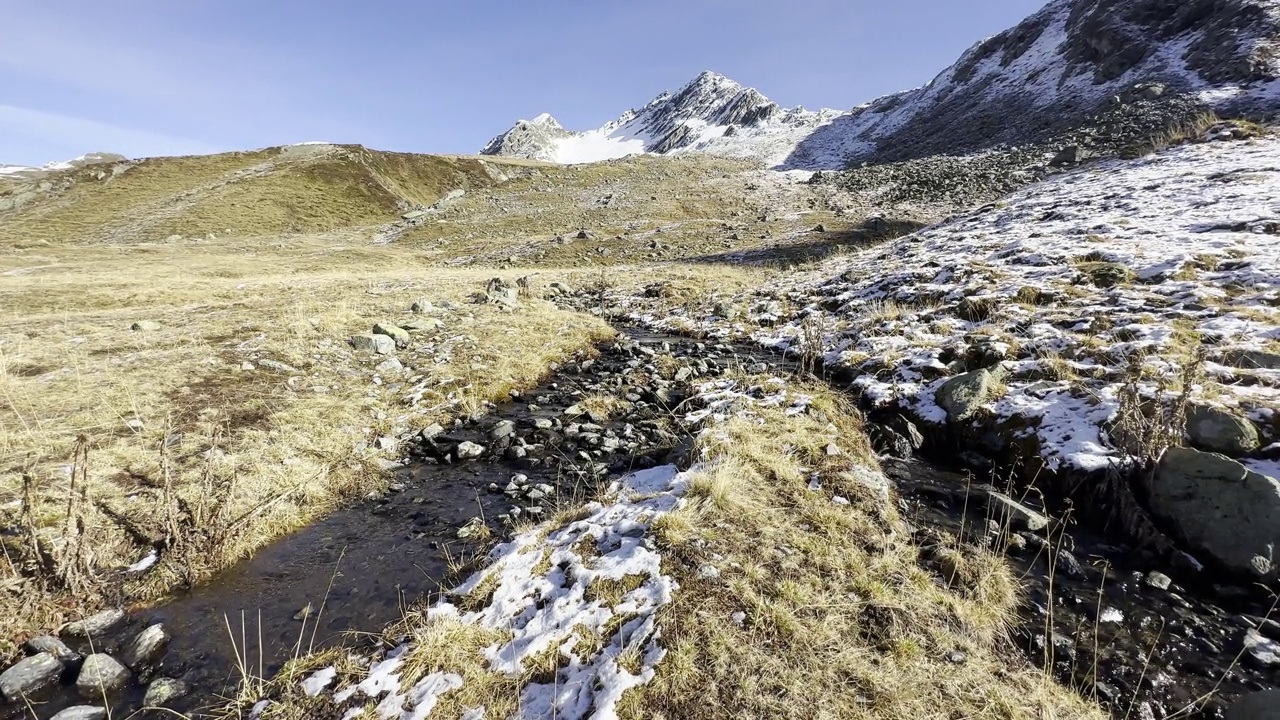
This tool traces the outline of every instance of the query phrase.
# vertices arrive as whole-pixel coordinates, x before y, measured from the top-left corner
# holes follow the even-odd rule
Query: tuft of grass
[[[982,718],[1103,717],[1099,710],[1020,660],[1002,640],[1017,605],[1017,584],[1003,560],[988,551],[971,547],[956,550],[956,581],[948,588],[922,565],[921,550],[902,529],[891,500],[859,483],[849,463],[875,468],[875,459],[861,438],[859,417],[829,390],[810,388],[826,417],[765,412],[763,421],[734,420],[700,441],[709,459],[692,479],[687,506],[660,519],[654,529],[664,553],[664,569],[675,576],[682,589],[658,617],[667,653],[653,681],[624,695],[622,718],[809,718],[817,706],[825,716],[905,718],[947,716]],[[846,452],[839,463],[826,461],[821,448],[833,436]],[[698,580],[698,568],[711,561],[722,573],[717,583]],[[964,665],[949,664],[945,658],[954,649],[969,656]],[[852,499],[849,506],[832,503],[833,493]],[[808,489],[814,476],[823,489]]]

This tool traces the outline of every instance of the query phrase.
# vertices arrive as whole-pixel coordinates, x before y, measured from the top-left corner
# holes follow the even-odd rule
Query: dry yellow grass
[[[95,165],[49,177],[49,191],[32,193],[30,187],[0,188],[0,211],[7,211],[0,227],[0,239],[23,247],[125,241],[160,241],[172,235],[200,238],[215,236],[263,237],[286,233],[311,233],[390,222],[411,206],[430,205],[448,190],[486,188],[495,184],[493,166],[519,171],[524,167],[469,158],[454,158],[375,151],[358,146],[296,146],[207,156],[155,158],[136,161],[114,174],[111,165]]]
[[[376,451],[357,449],[377,437],[484,410],[485,404],[538,381],[550,363],[614,334],[604,322],[531,299],[513,313],[470,301],[493,271],[428,268],[401,247],[349,247],[325,236],[259,248],[250,245],[50,247],[30,272],[30,255],[8,255],[0,264],[0,493],[0,510],[19,520],[24,475],[30,477],[41,542],[58,551],[69,490],[68,466],[79,436],[87,438],[89,493],[86,545],[95,551],[80,603],[68,602],[57,583],[41,594],[16,542],[0,571],[7,590],[0,593],[0,636],[12,641],[83,609],[120,569],[147,554],[147,542],[172,535],[172,525],[202,520],[132,592],[153,598],[176,584],[196,581],[379,481]],[[445,327],[418,336],[414,349],[398,354],[413,374],[384,373],[386,385],[372,384],[379,357],[352,351],[344,341],[381,321],[407,321],[409,304],[419,297],[456,303],[456,310],[437,312]],[[414,383],[425,388],[416,406],[405,405],[404,395]],[[158,330],[132,331],[133,322],[157,321]],[[263,361],[283,362],[297,371],[272,371]],[[397,393],[386,389],[397,378],[408,386]]]

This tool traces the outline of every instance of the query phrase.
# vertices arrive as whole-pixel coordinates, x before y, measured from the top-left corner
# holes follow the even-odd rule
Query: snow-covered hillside
[[[823,124],[841,115],[832,109],[812,112],[800,108],[783,109],[753,88],[747,88],[714,72],[704,72],[675,93],[665,92],[639,109],[631,110],[601,128],[584,132],[568,132],[549,113],[518,122],[512,129],[492,140],[481,153],[525,157],[569,164],[594,162],[639,153],[677,154],[687,152],[705,152],[732,157],[759,158],[772,165],[783,161],[801,140]]]
[[[597,130],[569,132],[548,115],[522,122],[493,140],[482,152],[570,163],[590,162],[642,152],[667,154],[697,152],[758,159],[784,169],[839,169],[854,161],[876,161],[968,152],[995,145],[1047,141],[1088,124],[1098,113],[1121,106],[1133,106],[1134,123],[1158,132],[1152,123],[1189,116],[1199,110],[1213,108],[1232,115],[1275,115],[1280,101],[1280,0],[1055,0],[1014,27],[976,44],[927,85],[866,103],[847,112],[783,110],[756,91],[713,73],[704,73],[676,94],[665,94]]]
[[[0,165],[0,179],[17,179],[24,180],[40,178],[50,173],[78,168],[90,165],[127,161],[126,157],[120,154],[95,152],[83,155],[72,160],[48,163],[40,167],[35,167],[12,165]]]

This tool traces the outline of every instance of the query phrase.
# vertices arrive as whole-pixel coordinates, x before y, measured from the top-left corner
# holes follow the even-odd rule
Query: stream
[[[238,692],[242,667],[254,676],[269,676],[301,650],[364,642],[449,581],[451,561],[474,556],[481,544],[459,536],[459,528],[484,525],[498,537],[510,530],[503,522],[514,513],[535,520],[554,513],[556,507],[632,470],[680,460],[684,442],[669,413],[689,394],[689,383],[739,369],[790,375],[792,362],[755,347],[709,344],[645,331],[627,330],[625,340],[600,346],[599,358],[580,356],[561,364],[546,382],[477,420],[461,422],[420,443],[410,463],[396,472],[390,491],[360,500],[280,540],[207,583],[158,607],[139,611],[95,640],[94,650],[117,654],[144,628],[159,622],[172,637],[164,657],[111,700],[113,717],[125,717],[142,707],[146,684],[154,678],[179,679],[192,690],[167,706],[194,718]],[[967,474],[918,458],[884,459],[884,467],[898,487],[900,509],[921,543],[948,534],[1003,550],[1025,586],[1025,600],[1011,638],[1033,663],[1103,704],[1116,718],[1218,718],[1229,701],[1249,691],[1280,687],[1280,665],[1266,666],[1247,653],[1236,663],[1248,626],[1280,642],[1280,624],[1263,621],[1270,605],[1245,592],[1228,602],[1221,594],[1162,584],[1158,568],[1134,566],[1134,548],[1085,526],[992,539],[980,504],[969,502],[973,481]],[[50,718],[63,708],[87,703],[68,682],[30,709],[0,705],[0,718]],[[627,398],[633,405],[624,417],[611,418],[580,412],[579,400],[602,393]],[[645,371],[662,354],[689,370],[679,382],[657,379]],[[478,459],[458,460],[462,443],[476,443],[486,450]],[[1214,697],[1187,712],[1178,712],[1208,693]]]

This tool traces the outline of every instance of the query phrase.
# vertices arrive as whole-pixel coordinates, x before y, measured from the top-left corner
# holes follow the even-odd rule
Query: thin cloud
[[[197,140],[148,131],[144,129],[124,127],[93,120],[37,110],[0,104],[0,150],[1,154],[10,143],[14,149],[21,147],[24,142],[34,142],[50,146],[76,147],[91,151],[117,152],[128,156],[180,155],[203,154],[217,151],[211,145]]]

